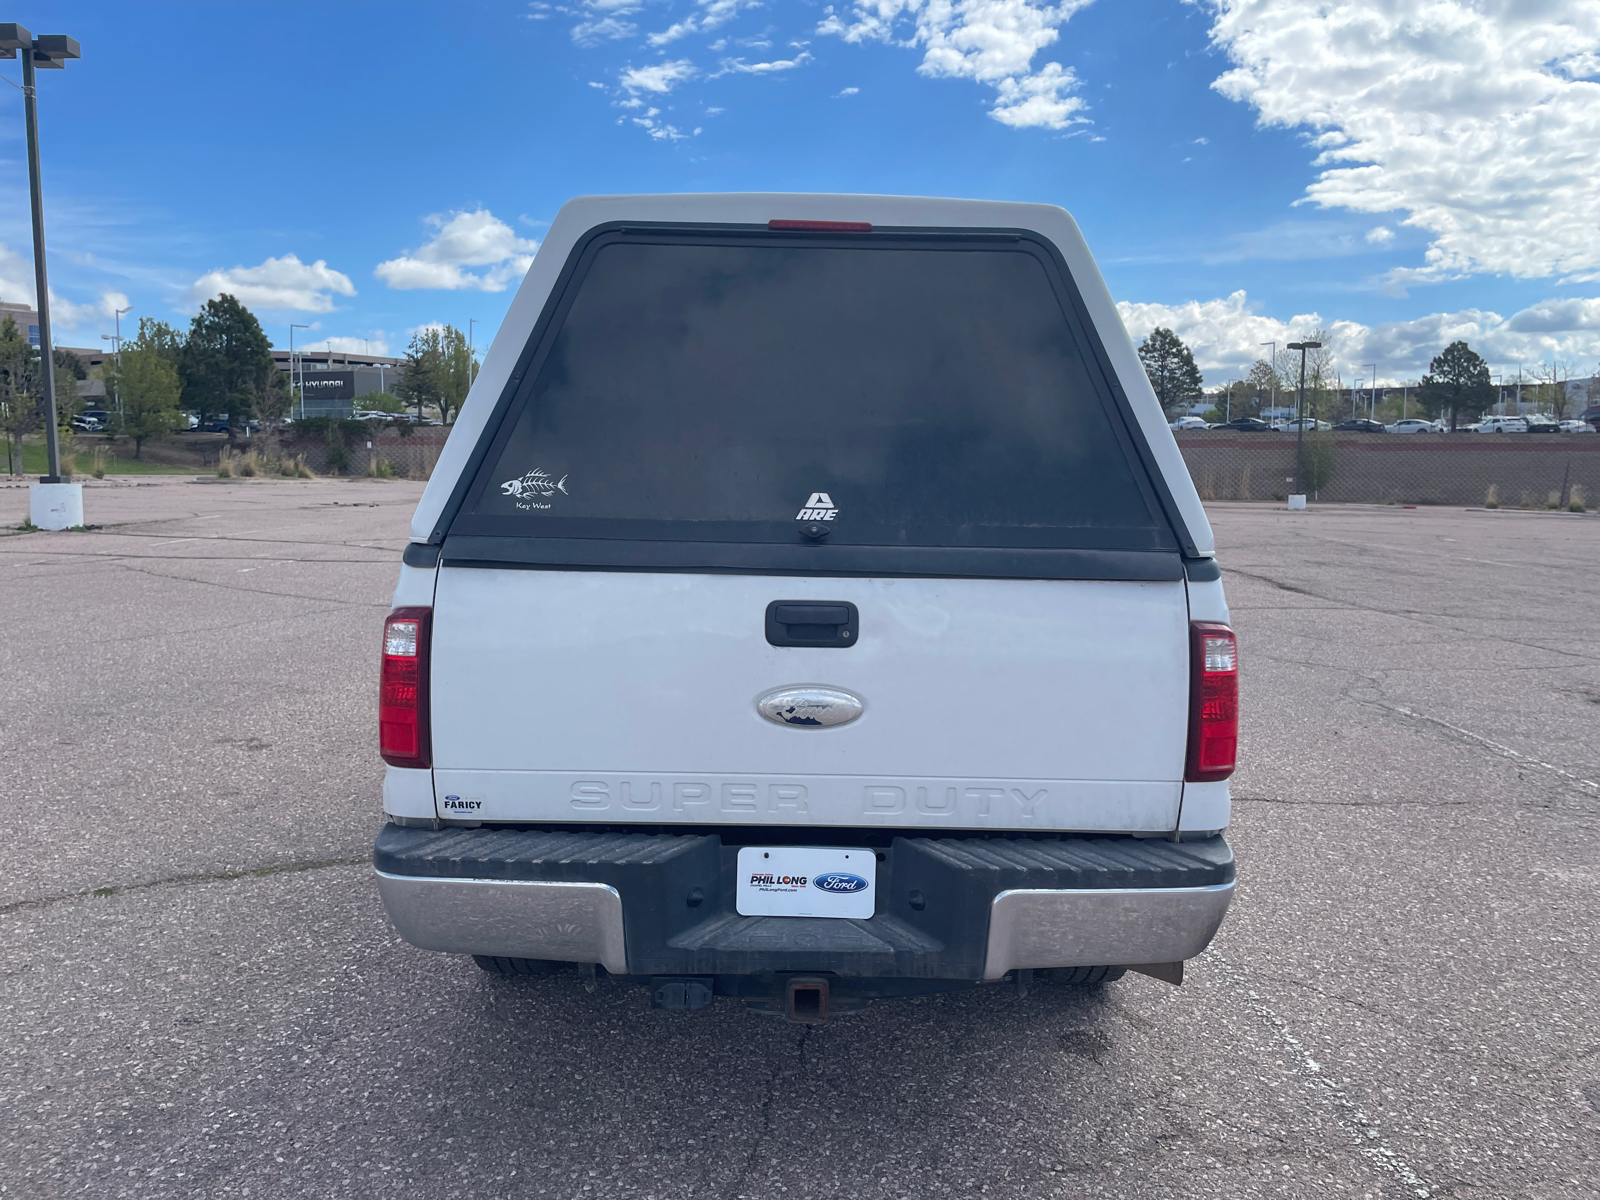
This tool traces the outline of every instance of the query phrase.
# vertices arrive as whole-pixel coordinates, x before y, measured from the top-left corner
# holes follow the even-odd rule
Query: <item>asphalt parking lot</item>
[[[380,817],[372,715],[378,632],[419,485],[400,481],[163,481],[89,486],[91,532],[0,536],[3,803],[0,807],[0,1195],[28,1196],[1246,1197],[1594,1198],[1600,1186],[1600,517],[1508,512],[1212,506],[1244,663],[1244,765],[1234,780],[1239,897],[1216,943],[1180,989],[1137,975],[1095,992],[1038,985],[883,1004],[820,1027],[798,1027],[722,1002],[709,1014],[651,1011],[644,991],[563,976],[509,982],[400,943],[384,921],[365,861]],[[26,511],[26,488],[0,485],[0,524],[13,529]]]

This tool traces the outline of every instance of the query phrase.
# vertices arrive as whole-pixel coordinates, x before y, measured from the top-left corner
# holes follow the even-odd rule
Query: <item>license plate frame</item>
[[[848,919],[871,919],[876,905],[876,852],[863,847],[747,846],[739,848],[735,911],[742,916],[818,917]]]

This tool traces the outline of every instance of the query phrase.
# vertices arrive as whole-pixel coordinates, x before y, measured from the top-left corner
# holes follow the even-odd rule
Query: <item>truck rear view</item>
[[[1174,981],[1217,930],[1233,891],[1233,856],[1224,839],[1237,730],[1237,657],[1204,513],[1114,308],[1070,217],[1046,206],[890,198],[759,195],[590,198],[565,206],[513,304],[419,507],[385,639],[379,738],[389,767],[375,866],[390,917],[407,940],[514,975],[574,962],[648,985],[658,1006],[702,1007],[721,994],[807,1021],[885,997],[1051,976],[1096,983],[1133,968]]]

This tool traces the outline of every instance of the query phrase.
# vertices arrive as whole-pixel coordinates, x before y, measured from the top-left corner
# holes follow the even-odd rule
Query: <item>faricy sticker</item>
[[[476,816],[484,808],[485,799],[484,795],[467,795],[449,794],[442,797],[438,803],[442,816],[459,818]]]
[[[833,521],[838,511],[827,492],[814,492],[795,518],[799,521]]]

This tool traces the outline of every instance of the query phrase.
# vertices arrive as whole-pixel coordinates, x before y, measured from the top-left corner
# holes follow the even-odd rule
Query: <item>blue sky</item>
[[[83,44],[83,60],[39,75],[51,274],[60,344],[96,343],[123,296],[139,315],[183,322],[205,295],[234,290],[282,345],[291,321],[314,325],[312,343],[399,353],[416,326],[476,318],[480,344],[494,331],[547,221],[570,195],[599,192],[773,190],[939,194],[1059,203],[1077,217],[1134,334],[1170,324],[1194,346],[1212,384],[1246,370],[1259,342],[1327,328],[1347,380],[1377,361],[1380,379],[1415,378],[1447,340],[1463,335],[1502,371],[1558,357],[1588,375],[1600,350],[1600,0],[1475,6],[1460,0],[1350,0],[1329,18],[1314,0],[954,0],[874,0],[865,6],[786,0],[578,0],[468,3],[36,4],[11,13],[36,33],[68,32]],[[7,85],[0,93],[0,300],[32,295],[20,94]]]

